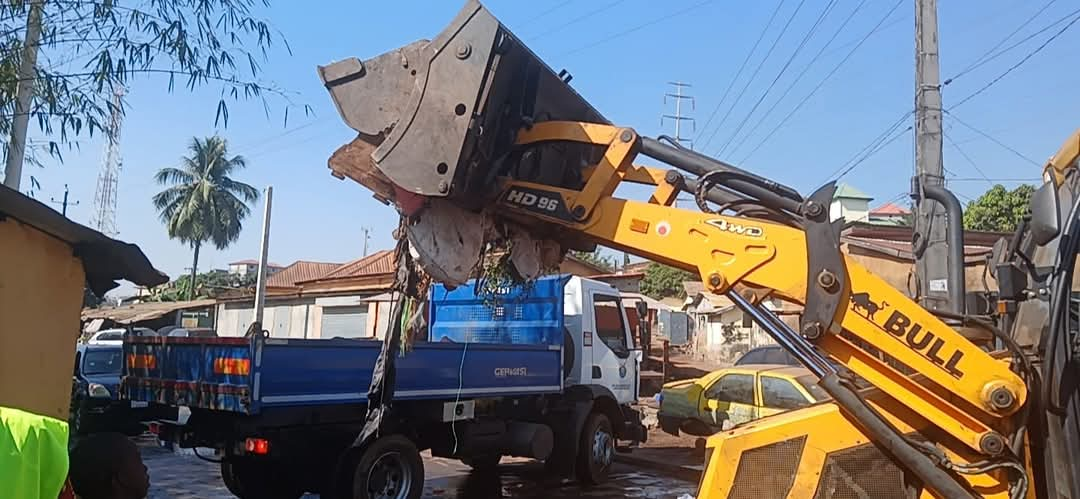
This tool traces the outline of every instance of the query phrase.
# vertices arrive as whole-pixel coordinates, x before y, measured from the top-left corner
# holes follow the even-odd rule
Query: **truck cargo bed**
[[[373,368],[380,352],[381,342],[376,340],[333,339],[329,340],[147,337],[129,339],[125,345],[128,373],[122,384],[123,398],[157,403],[256,414],[265,408],[284,406],[365,403]],[[559,346],[420,342],[397,361],[397,386],[394,398],[400,400],[470,398],[559,392],[562,388],[561,353]]]

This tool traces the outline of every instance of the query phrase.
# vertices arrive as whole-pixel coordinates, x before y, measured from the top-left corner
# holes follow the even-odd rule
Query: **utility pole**
[[[924,186],[944,186],[942,151],[942,100],[940,88],[938,41],[937,0],[915,0],[916,68],[915,119],[916,140],[915,149],[916,173],[912,183],[912,194],[917,203],[913,248],[916,259],[916,269],[919,285],[919,293],[924,307],[943,310],[949,310],[949,287],[947,262],[949,250],[946,237],[945,207],[924,195]]]
[[[368,253],[368,246],[370,238],[370,228],[366,227],[362,227],[360,229],[363,233],[363,252],[362,256],[366,257]]]
[[[66,212],[69,205],[69,191],[68,186],[66,183],[64,186],[65,189],[64,194],[62,201],[58,201],[54,198],[51,198],[51,202],[62,205],[62,215],[66,218]],[[75,206],[79,205],[79,201],[75,201],[70,203],[70,205]]]
[[[683,109],[682,105],[684,100],[688,100],[692,111],[695,107],[695,102],[694,97],[683,93],[683,90],[692,87],[689,83],[677,82],[668,82],[668,84],[673,86],[673,92],[664,93],[664,103],[666,106],[671,98],[674,102],[675,110],[675,114],[661,114],[661,126],[664,126],[665,117],[674,121],[674,139],[677,143],[686,145],[693,150],[693,144],[691,138],[681,136],[682,124],[685,121],[689,123],[694,131],[696,131],[696,123],[693,117],[683,116]]]
[[[261,245],[260,250],[259,265],[257,275],[256,292],[254,308],[254,314],[251,329],[259,328],[253,332],[258,335],[262,329],[262,323],[265,300],[267,272],[268,248],[270,231],[270,227],[272,200],[272,186],[267,186],[265,190],[265,201]]]
[[[34,90],[36,66],[41,28],[42,11],[46,0],[28,1],[29,9],[26,32],[19,69],[15,108],[6,160],[4,185],[18,192],[20,187],[26,144],[26,137]]]

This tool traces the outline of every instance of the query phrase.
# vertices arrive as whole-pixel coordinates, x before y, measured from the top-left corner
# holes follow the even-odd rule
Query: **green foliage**
[[[696,280],[696,276],[688,272],[668,266],[652,262],[646,269],[644,278],[641,283],[641,292],[647,296],[657,299],[672,297],[685,298],[685,291],[682,285],[683,282]]]
[[[608,256],[601,255],[598,248],[592,252],[576,251],[572,251],[573,256],[578,259],[598,267],[607,272],[612,272],[615,268],[615,263],[614,259]]]
[[[213,298],[228,290],[249,288],[255,285],[257,276],[254,272],[242,275],[219,271],[206,272],[196,275],[194,291],[190,288],[191,277],[187,275],[182,276],[173,281],[153,289],[150,298],[146,301],[163,302],[181,301],[191,299]]]
[[[994,186],[974,201],[969,203],[963,216],[963,224],[965,229],[970,230],[1009,232],[1014,230],[1021,219],[1029,209],[1031,197],[1035,190],[1034,186],[1025,183],[1010,191],[999,184]]]
[[[169,93],[178,83],[190,91],[203,87],[216,87],[221,95],[216,106],[206,112],[215,112],[215,126],[228,124],[228,101],[260,99],[269,110],[268,95],[286,101],[286,120],[290,98],[283,90],[259,81],[270,50],[280,41],[288,52],[288,45],[255,11],[268,5],[268,0],[159,0],[129,1],[38,0],[0,2],[0,121],[0,135],[8,137],[15,110],[15,98],[30,6],[41,6],[42,26],[34,84],[35,92],[29,116],[46,140],[30,141],[27,160],[40,165],[39,154],[44,153],[61,160],[63,148],[76,147],[80,136],[106,131],[114,107],[113,89],[122,88],[138,76],[157,78]],[[122,98],[118,110],[124,112]]]
[[[200,247],[209,241],[218,249],[224,249],[238,238],[242,229],[242,222],[250,213],[249,203],[253,203],[258,197],[259,191],[247,184],[235,180],[229,176],[247,166],[243,156],[229,156],[227,142],[218,135],[204,139],[192,138],[189,146],[190,156],[182,158],[181,168],[170,167],[159,170],[155,176],[156,182],[169,187],[153,196],[152,200],[161,220],[165,225],[170,238],[177,239],[191,246],[193,250],[192,274],[196,274]]]

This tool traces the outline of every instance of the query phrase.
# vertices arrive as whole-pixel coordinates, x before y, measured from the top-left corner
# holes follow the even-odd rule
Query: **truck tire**
[[[271,463],[263,462],[254,462],[242,459],[227,459],[221,461],[221,473],[223,482],[231,493],[241,499],[297,499],[304,495],[304,491],[293,482],[284,471]]]
[[[419,499],[422,495],[424,483],[424,472],[423,463],[418,450],[411,440],[401,435],[387,435],[376,440],[364,449],[356,467],[353,478],[353,499]]]
[[[607,416],[601,413],[593,413],[588,418],[583,428],[575,470],[579,481],[586,485],[594,485],[602,483],[606,480],[614,461],[615,445],[615,438],[610,421]]]

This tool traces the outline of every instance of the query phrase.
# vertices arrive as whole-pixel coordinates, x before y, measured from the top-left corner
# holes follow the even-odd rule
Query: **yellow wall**
[[[74,358],[85,279],[81,261],[74,256],[71,245],[28,226],[9,218],[0,222],[0,405],[22,409],[38,414],[67,420]]]

